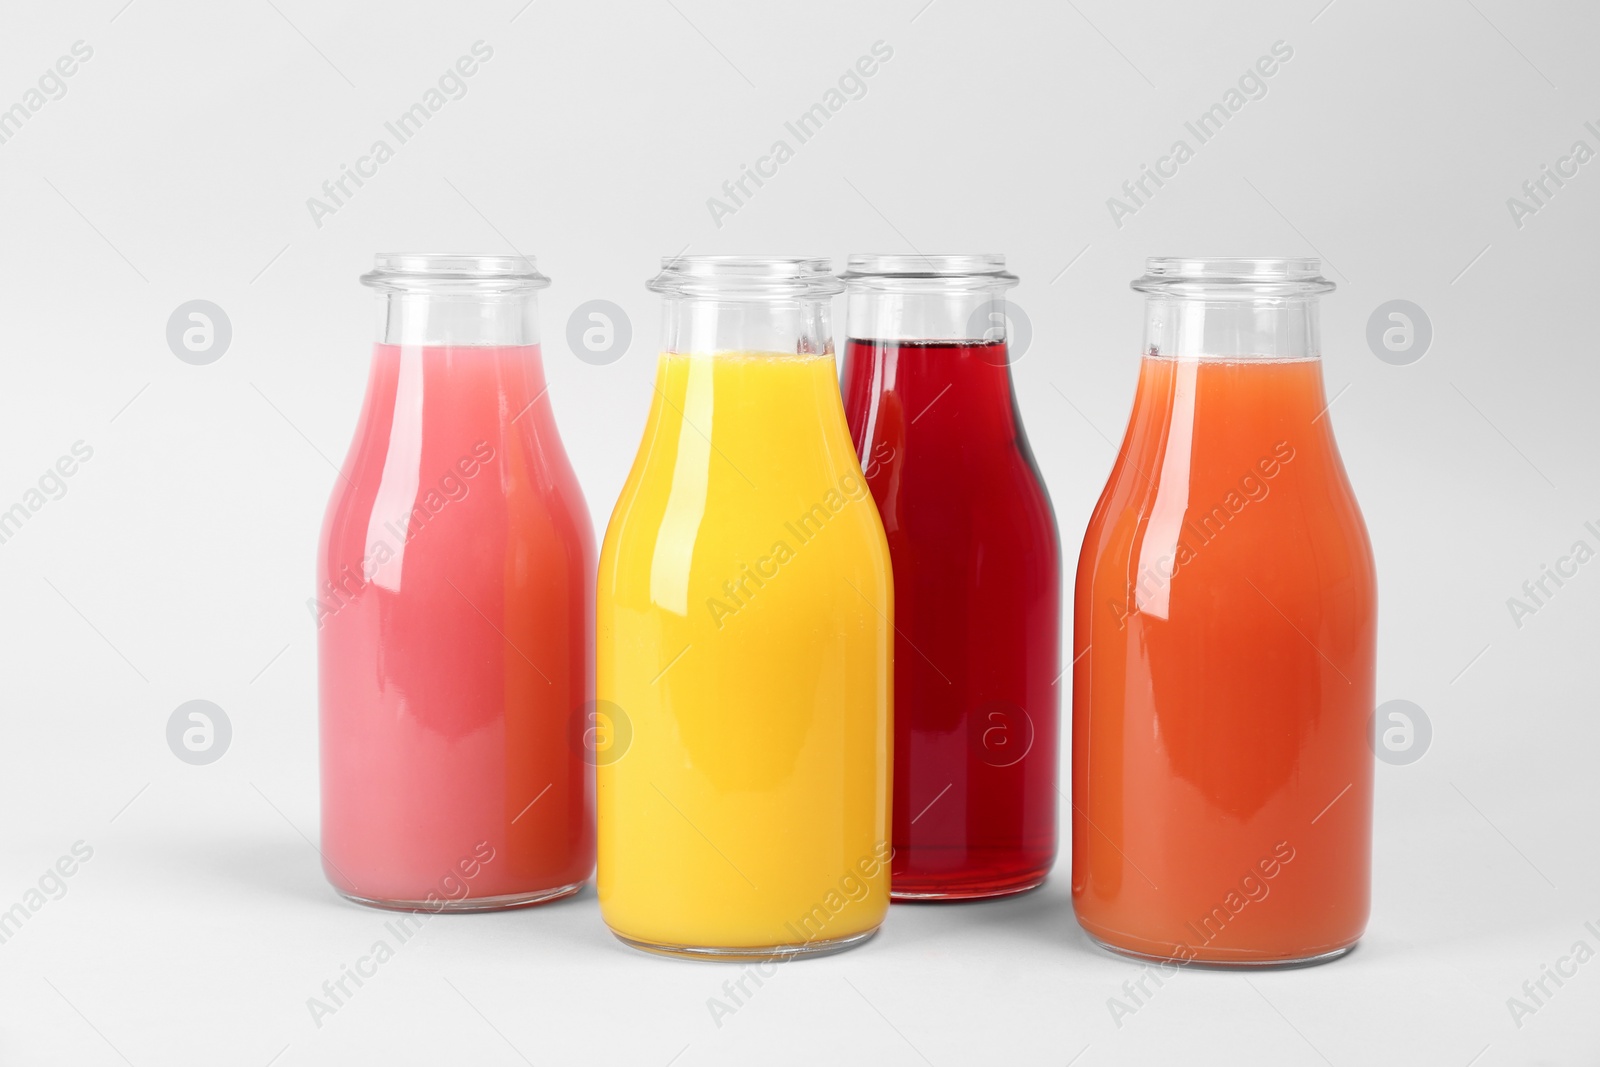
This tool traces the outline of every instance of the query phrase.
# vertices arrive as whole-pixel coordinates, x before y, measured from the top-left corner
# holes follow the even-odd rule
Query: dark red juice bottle
[[[1059,543],[1053,512],[1021,425],[1010,376],[1003,293],[1016,282],[1000,256],[907,256],[851,256],[848,335],[842,387],[850,430],[887,534],[893,566],[895,628],[892,900],[968,899],[1013,894],[1044,881],[1056,855],[1060,622]]]

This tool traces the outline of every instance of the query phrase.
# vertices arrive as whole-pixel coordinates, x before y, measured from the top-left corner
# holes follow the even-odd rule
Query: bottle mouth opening
[[[843,279],[849,289],[971,289],[1015,286],[1019,278],[1005,270],[1005,255],[997,253],[969,254],[913,254],[853,254],[849,256]]]
[[[1319,258],[1245,258],[1153,257],[1146,260],[1146,274],[1130,284],[1134,290],[1151,294],[1208,295],[1220,298],[1237,297],[1312,296],[1334,291],[1335,284],[1321,275]]]
[[[379,253],[375,257],[373,270],[361,276],[361,283],[376,289],[388,291],[429,291],[492,294],[531,291],[549,287],[550,279],[539,272],[532,256],[482,255],[446,253]]]
[[[832,272],[832,263],[827,257],[799,257],[732,255],[663,256],[661,271],[645,284],[650,291],[670,295],[735,299],[789,299],[833,296],[844,291],[844,286]]]

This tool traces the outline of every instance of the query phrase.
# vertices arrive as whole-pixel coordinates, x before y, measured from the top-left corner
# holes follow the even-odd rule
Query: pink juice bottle
[[[588,512],[556,429],[538,347],[535,291],[549,283],[524,257],[381,255],[363,282],[379,292],[382,314],[363,410],[326,514],[318,558],[317,618],[319,637],[323,858],[326,875],[340,894],[362,903],[407,909],[478,910],[534,904],[575,893],[594,871],[594,764],[585,755],[585,721],[593,702],[595,545]]]

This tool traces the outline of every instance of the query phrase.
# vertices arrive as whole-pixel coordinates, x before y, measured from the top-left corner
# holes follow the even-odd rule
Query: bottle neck
[[[1315,297],[1217,298],[1160,294],[1151,296],[1146,303],[1143,352],[1147,357],[1233,361],[1315,360],[1321,358],[1319,300]]]
[[[377,334],[380,343],[403,347],[501,347],[538,345],[539,339],[536,295],[532,290],[502,293],[444,293],[409,290],[379,291],[379,316]]]
[[[833,353],[830,302],[827,298],[763,299],[732,299],[710,296],[666,295],[662,303],[662,352],[679,354],[710,355],[718,353],[764,353],[817,355]]]
[[[889,341],[1006,342],[1007,328],[1005,286],[998,285],[973,288],[969,283],[948,287],[934,284],[916,288],[852,288],[848,296],[847,329],[849,338],[867,341]]]

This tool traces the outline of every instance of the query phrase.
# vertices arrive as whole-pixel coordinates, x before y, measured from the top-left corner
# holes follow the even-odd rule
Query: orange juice
[[[886,539],[843,418],[834,358],[828,353],[727,352],[662,355],[643,443],[610,522],[599,568],[597,715],[608,735],[597,756],[600,835],[598,889],[603,918],[619,937],[637,947],[672,953],[736,957],[808,952],[846,946],[873,933],[887,913],[892,588]]]
[[[1219,963],[1266,963],[1321,958],[1344,951],[1360,937],[1368,917],[1373,759],[1367,736],[1374,686],[1376,608],[1374,568],[1364,526],[1332,437],[1318,359],[1172,359],[1146,355],[1123,448],[1087,531],[1077,577],[1073,755],[1073,893],[1078,920],[1095,939],[1128,954]]]

